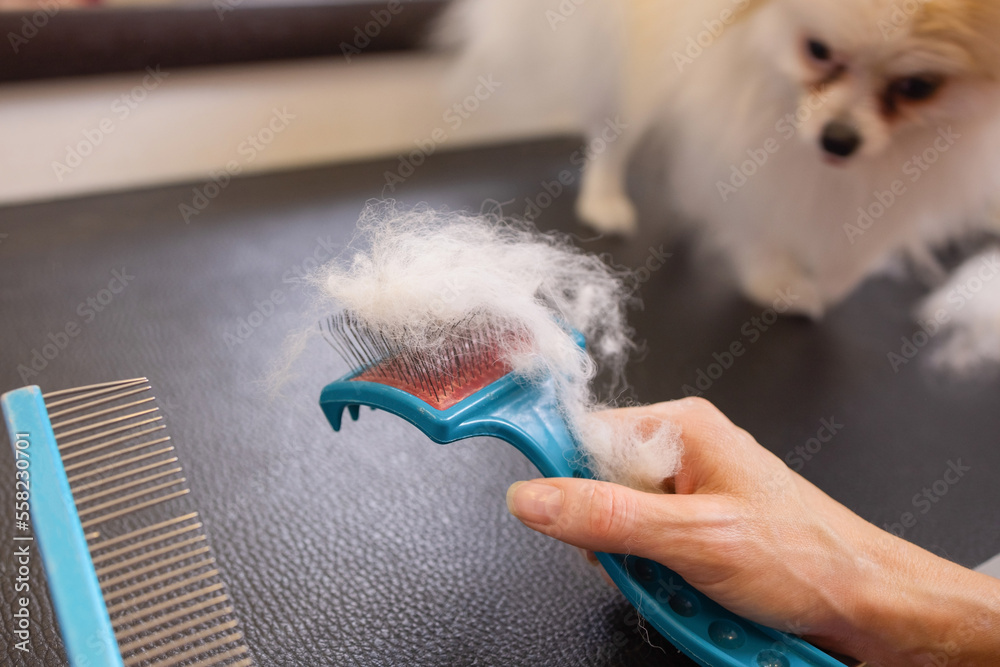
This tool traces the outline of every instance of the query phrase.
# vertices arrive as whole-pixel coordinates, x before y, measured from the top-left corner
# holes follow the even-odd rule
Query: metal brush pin
[[[495,327],[482,327],[470,320],[443,331],[432,353],[411,349],[401,339],[394,339],[370,327],[355,314],[346,310],[319,323],[324,337],[353,370],[323,389],[319,403],[335,432],[341,429],[344,408],[357,420],[361,405],[382,409],[410,421],[434,441],[443,444],[480,435],[500,438],[515,446],[547,477],[592,477],[559,409],[553,378],[521,378],[504,359],[509,352],[530,353],[530,346],[518,332]],[[687,584],[680,576],[654,561],[621,554],[596,554],[614,582],[645,619],[678,648],[704,667],[842,667],[842,663],[797,637],[737,617]]]
[[[190,492],[146,378],[141,378],[44,393],[35,385],[6,393],[0,399],[21,480],[25,481],[25,507],[30,506],[31,534],[14,537],[25,541],[36,539],[70,665],[118,667],[204,665],[247,667],[253,664],[196,511],[177,509],[181,498]],[[27,532],[28,525],[19,521],[17,526]]]

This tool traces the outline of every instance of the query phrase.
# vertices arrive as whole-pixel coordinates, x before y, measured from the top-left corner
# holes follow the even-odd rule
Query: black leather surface
[[[146,374],[154,385],[252,650],[263,665],[691,665],[655,634],[645,632],[629,607],[572,548],[534,534],[507,514],[503,500],[506,485],[534,474],[518,452],[498,441],[478,440],[441,447],[388,414],[367,412],[338,435],[330,430],[317,405],[320,388],[345,370],[330,350],[315,344],[282,397],[270,399],[257,384],[288,333],[302,325],[306,292],[290,280],[313,257],[347,243],[364,200],[382,195],[387,161],[235,180],[187,225],[177,207],[192,200],[192,185],[0,210],[0,306],[2,313],[0,384],[6,390],[34,382],[49,390]],[[751,344],[743,326],[763,313],[725,288],[716,266],[681,244],[664,243],[672,257],[641,286],[645,307],[632,318],[649,351],[630,371],[636,394],[643,402],[674,398],[736,340],[748,347],[704,394],[781,457],[814,436],[826,418],[844,427],[804,465],[802,473],[879,526],[915,510],[912,496],[937,481],[952,460],[972,468],[904,536],[962,564],[973,565],[1000,551],[999,386],[994,382],[950,386],[925,370],[921,356],[895,374],[885,356],[916,330],[907,316],[920,288],[881,280],[872,282],[820,323],[781,319]],[[478,210],[486,199],[505,203],[504,211],[519,214],[568,163],[577,142],[556,141],[433,157],[395,192],[400,201]],[[33,565],[35,623],[28,657],[13,652],[10,611],[15,576],[9,546],[0,560],[0,645],[15,664],[60,664],[61,651],[37,558]],[[585,249],[612,252],[617,263],[638,268],[667,237],[648,223],[641,237],[627,242],[581,239]],[[38,375],[23,383],[17,368],[72,320],[81,330]],[[7,545],[13,529],[13,462],[7,446],[0,453],[0,527]],[[585,232],[572,221],[572,191],[559,195],[537,220],[542,227]],[[115,269],[134,275],[126,288],[88,322],[86,301],[106,287]]]

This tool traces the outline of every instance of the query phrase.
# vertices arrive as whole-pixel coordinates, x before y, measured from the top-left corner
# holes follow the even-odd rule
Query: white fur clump
[[[553,377],[562,413],[584,451],[589,466],[598,477],[649,491],[660,489],[664,479],[674,476],[679,465],[680,435],[676,427],[665,423],[654,429],[633,426],[626,420],[616,420],[614,427],[590,414],[608,405],[597,402],[590,386],[599,368],[609,373],[612,384],[622,384],[625,361],[634,347],[624,313],[630,297],[626,274],[614,270],[597,257],[583,253],[559,236],[540,233],[527,224],[495,217],[443,212],[425,208],[402,212],[391,203],[371,204],[360,217],[358,238],[349,254],[323,267],[314,278],[325,298],[350,311],[369,327],[401,347],[428,355],[444,353],[450,332],[471,330],[499,332],[501,357],[518,373],[530,379]],[[589,353],[578,346],[568,327],[584,335]]]
[[[580,426],[588,433],[584,440],[590,458],[596,465],[598,476],[642,491],[663,493],[665,480],[673,476],[678,470],[682,452],[680,427],[667,420],[650,416],[639,417],[626,414],[611,420],[587,413]]]
[[[922,305],[920,315],[921,321],[944,323],[935,336],[941,341],[935,345],[931,359],[934,365],[962,376],[979,375],[997,372],[1000,361],[1000,249],[993,248],[977,255],[964,262],[945,284],[934,292]]]

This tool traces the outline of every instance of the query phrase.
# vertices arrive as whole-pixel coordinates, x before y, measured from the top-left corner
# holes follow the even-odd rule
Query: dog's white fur
[[[462,45],[458,80],[489,73],[505,84],[497,96],[506,113],[535,113],[545,104],[573,114],[580,128],[594,139],[616,118],[628,128],[587,163],[576,208],[581,219],[600,231],[629,233],[637,216],[624,186],[628,157],[653,127],[665,133],[669,204],[704,226],[704,237],[721,248],[743,292],[760,304],[771,304],[780,290],[792,290],[797,310],[816,317],[844,297],[866,277],[902,254],[924,255],[928,247],[973,229],[993,226],[989,208],[1000,181],[1000,11],[988,0],[460,0],[445,19],[443,32]],[[843,121],[857,129],[863,141],[856,153],[837,161],[821,147],[821,132],[829,121]],[[890,80],[929,74],[944,80],[932,98],[918,102],[886,96]],[[828,62],[811,56],[807,40],[819,40],[832,51]],[[879,198],[888,203],[894,180],[903,184],[879,217],[863,218],[858,209],[879,212]],[[912,161],[926,152],[937,159],[925,170]],[[740,187],[734,169],[752,173]]]
[[[607,405],[597,400],[591,385],[599,366],[620,390],[626,362],[634,347],[625,314],[630,289],[621,274],[595,256],[583,253],[562,236],[540,234],[529,225],[492,216],[442,212],[424,207],[402,212],[391,202],[370,204],[362,214],[351,251],[325,265],[312,277],[321,289],[316,305],[325,313],[345,308],[388,347],[404,350],[420,358],[445,360],[479,341],[522,378],[535,382],[551,378],[561,414],[580,446],[585,465],[600,478],[649,492],[664,491],[663,482],[675,475],[680,466],[682,446],[679,427],[665,420],[631,413],[608,416],[597,411]],[[587,350],[581,348],[571,329],[587,337]]]

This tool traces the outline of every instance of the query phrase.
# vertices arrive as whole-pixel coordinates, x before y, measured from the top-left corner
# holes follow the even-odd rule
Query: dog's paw
[[[742,275],[741,286],[747,298],[763,307],[772,308],[783,314],[804,316],[814,320],[819,319],[824,315],[827,305],[826,301],[816,281],[789,262],[776,262],[769,266],[762,266],[751,275]]]
[[[625,194],[617,195],[602,194],[598,195],[588,194],[586,189],[576,201],[576,215],[587,225],[600,232],[621,235],[631,235],[637,230],[637,216],[634,206]]]

